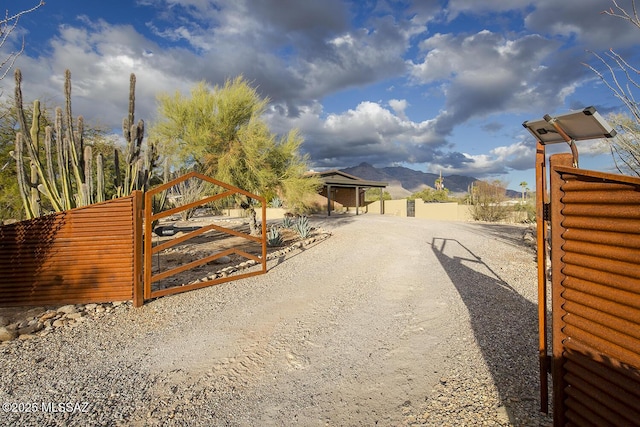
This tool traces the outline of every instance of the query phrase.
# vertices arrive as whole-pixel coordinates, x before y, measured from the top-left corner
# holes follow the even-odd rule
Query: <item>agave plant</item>
[[[311,231],[311,227],[309,224],[308,218],[305,216],[301,216],[298,220],[294,227],[295,230],[299,235],[303,239],[308,237]]]
[[[282,200],[279,197],[275,196],[269,203],[270,207],[275,208],[280,208],[284,205],[283,204]]]
[[[278,246],[282,245],[283,241],[280,231],[278,227],[274,225],[270,229],[267,234],[267,245],[271,247]]]
[[[293,228],[295,224],[291,216],[285,216],[282,221],[282,227],[286,229],[291,229]]]

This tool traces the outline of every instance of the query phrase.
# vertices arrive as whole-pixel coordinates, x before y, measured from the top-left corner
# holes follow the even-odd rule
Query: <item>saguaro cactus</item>
[[[54,211],[60,211],[105,200],[104,161],[102,154],[98,154],[94,166],[92,148],[84,143],[84,118],[79,116],[74,130],[71,104],[71,73],[66,70],[64,87],[65,99],[65,110],[59,107],[55,109],[54,125],[45,127],[44,144],[44,161],[41,160],[40,134],[41,122],[40,102],[36,100],[34,104],[31,126],[27,127],[21,89],[22,77],[21,71],[17,69],[15,73],[15,100],[21,131],[16,134],[16,148],[13,155],[17,163],[19,187],[27,218],[32,218],[40,215],[40,193],[45,196]],[[124,196],[137,189],[145,189],[150,178],[157,158],[153,149],[149,150],[150,156],[146,163],[141,156],[141,149],[144,135],[144,122],[141,120],[134,125],[135,91],[135,74],[130,75],[129,110],[123,124],[124,135],[127,142],[126,165],[124,186],[121,182],[118,151],[115,154],[115,176],[116,196]]]
[[[126,166],[123,186],[118,189],[118,195],[124,195],[129,194],[135,190],[142,190],[146,184],[145,174],[149,176],[152,169],[155,165],[149,165],[146,171],[144,161],[141,162],[141,149],[144,136],[144,121],[140,120],[135,124],[135,89],[136,79],[133,73],[130,75],[129,108],[128,115],[123,120],[123,136],[127,143],[125,159]],[[116,168],[117,174],[119,174],[118,168]],[[120,178],[116,177],[117,181]]]

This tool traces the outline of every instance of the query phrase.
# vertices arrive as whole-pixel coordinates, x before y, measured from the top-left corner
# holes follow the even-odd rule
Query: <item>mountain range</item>
[[[377,168],[368,163],[364,162],[356,166],[340,169],[340,171],[357,177],[366,180],[388,182],[388,187],[384,190],[389,192],[393,198],[405,198],[416,192],[420,191],[426,188],[434,188],[436,180],[441,176],[437,174],[423,172],[404,167],[389,167]],[[449,190],[450,194],[467,193],[470,185],[479,179],[473,177],[458,175],[447,175],[442,176],[445,188]],[[522,193],[512,190],[506,190],[507,197],[513,198],[517,198],[521,197]]]
[[[436,180],[441,176],[436,174],[423,172],[404,167],[391,167],[377,168],[365,162],[358,165],[342,169],[339,171],[367,180],[387,182],[390,183],[386,189],[394,198],[406,197],[425,188],[434,188]],[[476,178],[458,175],[451,175],[447,176],[442,176],[445,188],[449,189],[450,193],[466,193],[470,185],[477,180]]]

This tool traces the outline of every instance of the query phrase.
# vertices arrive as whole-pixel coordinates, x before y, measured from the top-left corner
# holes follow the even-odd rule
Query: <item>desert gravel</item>
[[[476,426],[528,426],[551,425],[549,418],[539,413],[537,353],[536,267],[533,249],[523,240],[526,226],[436,221],[375,215],[340,215],[312,218],[312,224],[333,232],[330,238],[270,261],[268,274],[146,302],[142,308],[135,309],[128,303],[113,306],[69,327],[59,327],[45,335],[0,344],[0,426],[263,426],[267,425],[336,426]]]

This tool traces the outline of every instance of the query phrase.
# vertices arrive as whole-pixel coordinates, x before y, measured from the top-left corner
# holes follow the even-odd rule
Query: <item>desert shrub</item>
[[[422,199],[425,202],[445,202],[450,201],[449,193],[448,189],[435,190],[430,188],[427,188],[413,194],[407,198],[410,200]]]
[[[518,212],[526,212],[526,217],[524,222],[529,223],[534,223],[536,220],[536,209],[535,204],[530,201],[514,206],[514,210]]]
[[[510,208],[504,204],[506,197],[506,185],[499,181],[488,182],[484,181],[478,181],[473,184],[471,191],[471,207],[470,212],[474,220],[482,221],[495,222],[501,221],[507,218]]]

